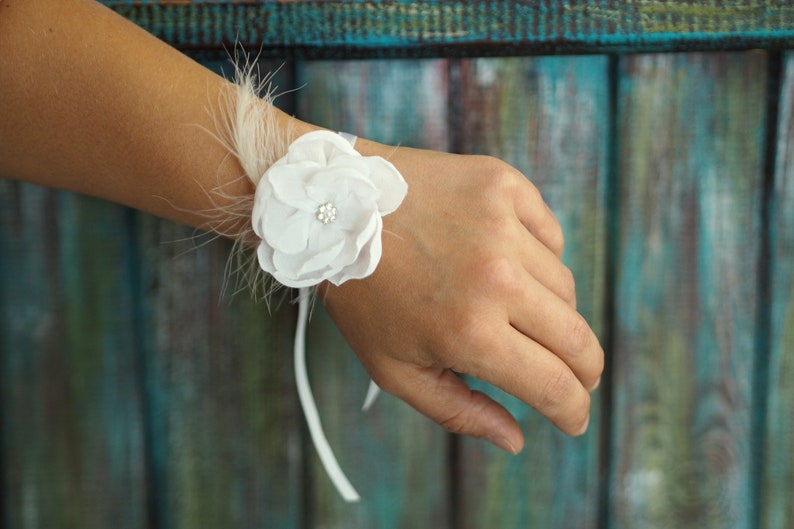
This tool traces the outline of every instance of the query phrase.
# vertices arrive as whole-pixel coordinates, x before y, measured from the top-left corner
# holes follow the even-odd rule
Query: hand
[[[573,276],[560,260],[564,242],[561,227],[535,187],[515,169],[491,157],[462,156],[403,148],[395,149],[360,140],[356,148],[366,155],[380,154],[394,163],[409,183],[408,196],[400,209],[384,218],[383,257],[374,275],[336,287],[324,285],[319,292],[329,312],[375,382],[452,432],[483,438],[515,455],[525,444],[520,427],[508,411],[483,393],[471,390],[456,373],[467,374],[493,384],[538,410],[566,434],[580,435],[588,428],[590,393],[597,386],[603,367],[603,352],[593,331],[577,312]]]

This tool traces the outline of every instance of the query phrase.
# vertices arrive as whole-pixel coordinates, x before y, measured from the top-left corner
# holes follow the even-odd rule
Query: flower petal
[[[297,210],[293,207],[278,200],[272,199],[263,204],[262,226],[264,239],[269,241],[272,245],[272,239],[278,236],[277,232],[283,230],[288,220]]]
[[[278,252],[274,254],[273,260],[275,268],[281,272],[287,274],[296,280],[315,275],[320,271],[330,268],[330,263],[344,245],[346,241],[342,240],[336,244],[325,248],[312,255],[308,255],[308,252],[300,254],[295,254],[291,255]]]
[[[326,165],[335,157],[339,155],[360,155],[346,140],[337,134],[329,131],[314,131],[301,136],[293,142],[290,146],[286,157],[289,163],[306,160],[317,162],[322,165]]]
[[[307,249],[311,224],[318,222],[312,214],[302,211],[294,210],[288,217],[278,219],[278,229],[272,229],[268,230],[267,242],[277,251],[292,254],[296,254]]]
[[[275,166],[271,168],[265,176],[272,186],[273,190],[273,196],[277,199],[300,209],[301,207],[306,205],[308,201],[307,190],[307,186],[316,172],[321,171],[323,168],[312,162],[301,162],[296,164]]]
[[[376,238],[380,238],[380,233],[382,226],[382,219],[376,212],[370,215],[367,222],[359,231],[352,233],[347,237],[345,246],[339,250],[339,254],[334,261],[335,268],[340,269],[353,265],[357,260],[362,258],[361,253],[361,249],[368,244],[371,239]]]
[[[335,274],[326,279],[335,285],[339,285],[350,279],[359,279],[367,277],[374,272],[378,264],[382,254],[382,241],[380,237],[374,237],[367,242],[360,250],[359,255],[356,261],[345,267]]]
[[[314,286],[326,280],[328,274],[319,274],[316,276],[309,276],[296,278],[282,271],[275,271],[272,275],[278,282],[288,287],[295,288],[300,288]]]
[[[264,216],[267,209],[265,205],[269,200],[272,195],[272,189],[267,182],[260,181],[260,183],[257,187],[255,193],[254,202],[252,210],[252,226],[254,231],[259,238],[264,238]]]
[[[334,261],[338,256],[340,252],[344,247],[346,243],[344,240],[323,250],[312,256],[304,263],[304,267],[301,271],[305,273],[322,269],[328,269],[330,274],[339,268]]]
[[[341,229],[348,233],[354,233],[358,232],[366,227],[369,221],[369,217],[376,211],[376,205],[373,199],[365,202],[360,201],[356,196],[348,196],[334,202],[337,209],[337,219],[335,223]]]
[[[402,202],[407,193],[407,184],[402,176],[395,166],[383,158],[377,157],[367,157],[363,159],[368,163],[373,184],[380,192],[378,203],[379,209],[382,215],[388,214],[397,209]]]
[[[339,253],[344,248],[348,235],[343,231],[329,225],[321,225],[320,229],[314,230],[310,233],[307,252],[304,256],[304,262],[301,268],[302,272],[309,270],[314,270],[325,266],[332,267],[338,267],[337,261]]]
[[[257,246],[257,255],[259,264],[263,271],[272,275],[277,271],[273,261],[274,250],[264,241]]]

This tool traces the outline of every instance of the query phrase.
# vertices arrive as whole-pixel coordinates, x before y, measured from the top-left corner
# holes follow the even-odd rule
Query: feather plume
[[[255,188],[265,171],[276,161],[286,154],[293,132],[292,126],[279,128],[275,117],[274,102],[278,95],[273,79],[278,70],[261,76],[257,63],[238,51],[236,59],[232,61],[234,69],[233,83],[226,85],[219,95],[217,105],[208,109],[215,129],[207,131],[237,160],[245,173],[239,177],[248,179]],[[259,267],[253,248],[259,241],[251,226],[251,216],[254,200],[253,195],[237,196],[227,190],[238,181],[222,182],[205,192],[213,207],[200,213],[207,218],[207,226],[215,235],[231,239],[234,245],[226,265],[224,287],[224,294],[232,284],[232,295],[245,290],[249,291],[255,299],[269,302],[273,294],[282,287]]]

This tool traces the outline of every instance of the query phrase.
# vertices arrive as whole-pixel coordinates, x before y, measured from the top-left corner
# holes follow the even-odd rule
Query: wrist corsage
[[[325,281],[338,286],[346,281],[365,278],[374,272],[382,255],[382,217],[397,209],[407,194],[407,184],[393,164],[381,157],[364,157],[354,149],[355,136],[327,131],[317,131],[305,134],[288,145],[289,131],[278,131],[273,124],[270,90],[266,90],[264,100],[258,96],[268,79],[261,83],[255,82],[252,69],[238,70],[233,92],[225,100],[225,115],[215,122],[219,138],[238,160],[256,189],[252,202],[244,202],[250,213],[258,266],[283,286],[299,288],[298,299],[299,307],[294,349],[296,383],[300,401],[314,445],[331,480],[346,501],[357,501],[360,497],[340,468],[325,437],[308,380],[305,362],[305,335],[313,287]],[[363,408],[368,408],[379,390],[372,382]]]
[[[253,230],[261,240],[257,248],[259,266],[282,284],[297,288],[315,286],[326,280],[338,286],[347,280],[368,277],[375,269],[381,256],[382,217],[397,209],[407,192],[407,185],[395,166],[381,157],[362,157],[343,136],[327,131],[315,131],[300,137],[289,146],[288,152],[265,172],[257,185],[252,214]]]

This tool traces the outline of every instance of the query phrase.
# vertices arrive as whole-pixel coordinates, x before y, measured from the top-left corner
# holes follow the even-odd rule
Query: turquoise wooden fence
[[[235,39],[274,58],[262,66],[279,70],[281,88],[303,87],[280,101],[303,119],[389,143],[494,155],[509,161],[537,183],[568,233],[565,260],[576,276],[581,310],[599,333],[608,352],[606,377],[595,396],[590,432],[582,438],[566,438],[533,411],[492,390],[519,418],[529,439],[524,453],[511,458],[475,440],[452,437],[393,398],[385,397],[368,414],[358,412],[368,379],[326,315],[318,311],[309,329],[310,372],[329,440],[365,501],[346,506],[332,490],[308,441],[294,389],[290,357],[295,308],[286,302],[271,312],[244,296],[222,297],[227,242],[205,242],[200,233],[95,199],[0,179],[0,471],[3,489],[0,528],[366,528],[787,529],[794,526],[794,145],[794,54],[778,50],[794,45],[794,9],[786,2],[724,2],[186,2],[105,2],[217,70],[223,44]],[[587,52],[580,56],[528,56],[551,53]]]

